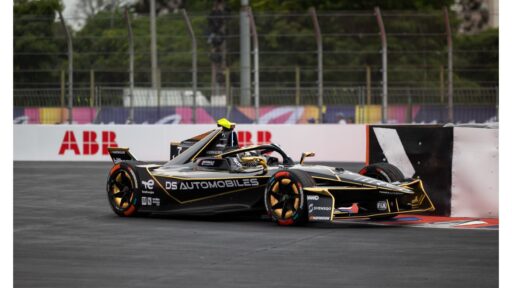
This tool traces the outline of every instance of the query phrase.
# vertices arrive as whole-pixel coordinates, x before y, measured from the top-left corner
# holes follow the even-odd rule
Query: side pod
[[[129,148],[113,147],[109,147],[108,149],[110,157],[112,158],[112,160],[115,164],[118,163],[127,161],[136,160],[134,156],[129,152]]]

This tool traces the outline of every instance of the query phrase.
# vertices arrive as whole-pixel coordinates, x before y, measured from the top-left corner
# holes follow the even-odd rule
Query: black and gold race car
[[[387,163],[379,163],[366,166],[358,174],[341,168],[317,165],[308,165],[303,163],[306,157],[314,156],[314,153],[303,153],[299,163],[295,163],[279,146],[273,144],[239,147],[234,124],[222,118],[218,123],[219,128],[178,143],[171,143],[171,160],[163,165],[137,161],[127,148],[108,148],[114,164],[109,173],[107,184],[108,199],[114,212],[121,216],[133,216],[139,214],[152,214],[209,215],[224,213],[237,213],[251,211],[258,213],[268,213],[274,221],[282,225],[297,225],[312,221],[332,221],[336,219],[357,218],[381,219],[394,217],[398,214],[431,211],[435,209],[420,180],[415,178],[406,180],[398,168]]]

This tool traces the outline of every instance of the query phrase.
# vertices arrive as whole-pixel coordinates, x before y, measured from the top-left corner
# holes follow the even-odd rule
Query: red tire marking
[[[120,164],[115,164],[117,165],[114,165],[110,171],[110,174],[108,175],[112,175],[114,172],[120,168]]]
[[[278,224],[281,225],[285,226],[292,225],[294,223],[293,219],[289,219],[285,220],[278,220]]]
[[[281,171],[282,172],[278,172],[275,174],[275,178],[285,177],[289,177],[290,173],[289,175],[289,172]]]
[[[134,205],[132,205],[123,213],[125,216],[129,216],[131,215],[135,212],[135,208]]]

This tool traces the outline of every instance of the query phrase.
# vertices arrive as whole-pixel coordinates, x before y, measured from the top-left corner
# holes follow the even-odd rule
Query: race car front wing
[[[307,195],[308,211],[308,216],[310,221],[330,221],[338,219],[346,219],[367,218],[380,219],[390,218],[399,214],[412,213],[418,213],[434,211],[435,207],[425,191],[421,180],[417,179],[410,182],[398,185],[409,189],[412,193],[407,193],[396,191],[340,186],[323,186],[307,187],[303,188]],[[356,198],[353,194],[358,194]]]

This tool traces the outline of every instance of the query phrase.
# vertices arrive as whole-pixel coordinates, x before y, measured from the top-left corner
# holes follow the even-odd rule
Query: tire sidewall
[[[136,170],[132,168],[129,164],[123,162],[114,165],[109,172],[106,188],[107,190],[107,197],[110,205],[112,209],[117,215],[122,216],[135,216],[141,204],[140,199],[141,192],[139,188],[139,178]],[[130,177],[133,183],[134,187],[132,187],[133,193],[133,197],[130,202],[128,208],[122,209],[118,209],[113,200],[110,194],[109,188],[109,183],[112,175],[121,171],[125,171]]]
[[[304,223],[307,218],[308,213],[305,194],[303,189],[304,185],[297,174],[290,170],[282,170],[275,173],[270,179],[265,190],[264,197],[264,201],[266,210],[268,214],[272,219],[272,220],[280,225],[287,226],[296,225]],[[299,192],[299,207],[292,217],[288,219],[280,219],[271,209],[269,201],[271,188],[273,187],[275,183],[280,181],[283,179],[290,179],[294,183],[295,183]]]
[[[362,175],[391,183],[397,181],[403,181],[403,175],[397,176],[395,171],[393,172],[391,167],[397,170],[401,173],[398,168],[387,163],[376,163],[378,164],[373,164],[366,166],[358,172]],[[374,175],[378,175],[381,177],[376,178]]]

